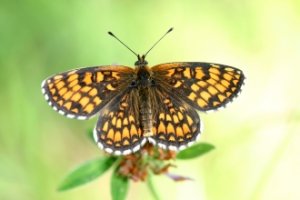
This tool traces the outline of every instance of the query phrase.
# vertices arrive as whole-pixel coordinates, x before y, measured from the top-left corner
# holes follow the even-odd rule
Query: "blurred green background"
[[[223,200],[241,199],[246,200],[270,199],[274,200],[291,199],[300,199],[300,105],[299,79],[300,71],[299,61],[300,53],[300,0],[274,1],[250,1],[228,0],[211,1],[187,0],[183,1],[135,0],[111,1],[106,0],[66,1],[27,0],[21,1],[0,0],[0,7],[0,184],[0,200],[25,200],[110,199],[109,188],[110,172],[94,182],[73,190],[60,193],[56,189],[64,175],[71,169],[78,164],[103,154],[86,135],[86,131],[94,126],[96,118],[86,121],[70,120],[56,113],[46,103],[40,91],[41,81],[50,75],[79,67],[117,63],[132,66],[137,58],[107,34],[107,31],[112,31],[134,50],[142,54],[170,27],[174,27],[174,31],[163,40],[148,56],[149,65],[174,61],[202,61],[222,63],[238,67],[244,71],[247,77],[246,84],[241,95],[227,109],[210,114],[200,114],[205,126],[201,140],[215,145],[216,149],[203,157],[195,160],[176,162],[177,167],[173,172],[192,177],[196,181],[175,183],[164,177],[158,177],[154,179],[158,191],[162,199]],[[144,183],[131,183],[128,199],[152,199]]]

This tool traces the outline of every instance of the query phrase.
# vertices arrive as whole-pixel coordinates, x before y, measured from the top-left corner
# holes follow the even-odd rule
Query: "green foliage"
[[[128,177],[121,176],[118,172],[118,168],[116,168],[112,175],[111,180],[111,192],[112,200],[125,200],[126,198],[127,193],[129,185],[129,182]]]
[[[64,178],[58,189],[60,191],[68,190],[86,183],[91,181],[98,177],[108,170],[116,161],[118,159],[112,156],[110,157],[104,157],[89,161],[81,165]],[[123,175],[119,174],[118,170],[120,166],[119,161],[118,164],[115,168],[111,178],[111,194],[113,200],[122,200],[126,199],[126,195],[128,190],[129,184],[129,178]],[[177,156],[178,159],[189,159],[198,157],[208,152],[214,148],[214,146],[210,144],[205,143],[201,143],[193,146],[178,153]],[[147,180],[147,184],[152,195],[154,199],[158,200],[159,197],[155,190],[154,186],[152,182],[152,173],[149,173]],[[88,134],[89,136],[92,134]]]
[[[114,157],[104,157],[102,158],[98,158],[98,159],[87,162],[78,167],[68,175],[65,178],[62,182],[58,189],[60,191],[68,190],[86,183],[91,181],[101,175],[109,169],[113,164],[116,160],[116,158]]]
[[[196,144],[191,147],[184,150],[183,150],[177,154],[176,158],[181,159],[190,159],[195,158],[201,156],[215,148],[213,145],[206,143],[198,143],[200,144]]]

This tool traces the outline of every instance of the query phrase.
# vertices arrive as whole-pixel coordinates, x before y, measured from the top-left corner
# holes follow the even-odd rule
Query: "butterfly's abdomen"
[[[144,66],[139,66],[137,69],[137,83],[139,90],[139,95],[140,109],[139,107],[140,113],[140,121],[143,131],[143,135],[144,137],[148,137],[153,135],[152,130],[153,123],[152,122],[152,118],[151,101],[149,97],[149,95],[151,84],[151,73],[148,67],[143,65]]]
[[[149,96],[149,87],[142,87],[144,88],[140,88],[139,92],[140,102],[140,120],[142,127],[143,131],[143,135],[144,137],[148,137],[153,135],[152,130],[152,115],[151,104]]]

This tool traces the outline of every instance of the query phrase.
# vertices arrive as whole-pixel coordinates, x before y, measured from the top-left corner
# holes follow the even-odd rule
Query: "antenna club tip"
[[[108,31],[108,33],[109,35],[114,36],[114,34],[110,31]]]
[[[172,27],[166,32],[168,33],[172,31],[173,31],[174,28]]]

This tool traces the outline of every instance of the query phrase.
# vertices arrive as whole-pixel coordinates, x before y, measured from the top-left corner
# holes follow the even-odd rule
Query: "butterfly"
[[[49,105],[59,113],[67,117],[84,120],[96,115],[100,116],[93,132],[94,138],[100,148],[108,153],[118,155],[125,155],[136,152],[148,142],[161,148],[173,151],[181,150],[194,143],[199,137],[203,127],[197,111],[207,112],[221,108],[231,101],[240,93],[245,77],[242,71],[234,67],[220,64],[200,62],[175,62],[160,64],[150,68],[145,58],[147,53],[141,56],[136,54],[138,60],[135,63],[135,68],[121,65],[113,65],[99,66],[76,69],[54,75],[42,82],[42,92]]]

